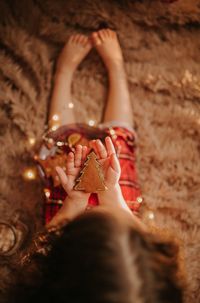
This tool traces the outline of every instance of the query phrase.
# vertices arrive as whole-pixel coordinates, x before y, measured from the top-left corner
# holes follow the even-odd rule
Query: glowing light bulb
[[[115,135],[115,130],[111,129],[110,130],[110,135]]]
[[[35,144],[36,140],[34,137],[30,137],[28,140],[29,144],[32,146]]]
[[[148,218],[151,220],[153,220],[155,217],[154,213],[151,211],[149,211],[148,214]]]
[[[36,173],[35,169],[29,168],[28,168],[24,170],[23,175],[24,179],[31,180],[37,179],[36,178]]]
[[[53,125],[51,128],[52,131],[54,131],[58,129],[59,125]]]
[[[54,121],[58,121],[59,120],[59,116],[56,114],[55,115],[54,114],[52,118]]]
[[[68,105],[68,106],[70,109],[75,107],[74,106],[74,105],[71,101]]]
[[[94,126],[95,125],[95,121],[93,120],[89,120],[88,123],[90,126]]]
[[[143,202],[143,198],[141,197],[137,197],[137,201],[138,203],[142,203]]]
[[[55,144],[58,146],[63,146],[64,144],[64,142],[59,141]]]
[[[44,189],[45,195],[48,199],[50,196],[50,190],[48,189]]]

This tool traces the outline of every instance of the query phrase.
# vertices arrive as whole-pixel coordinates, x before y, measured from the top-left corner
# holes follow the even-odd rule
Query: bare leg
[[[72,35],[64,47],[58,59],[54,81],[54,86],[51,100],[48,123],[49,128],[55,129],[59,126],[66,124],[75,123],[75,119],[72,100],[71,91],[71,86],[74,72],[79,64],[88,53],[92,46],[91,42],[89,38],[83,35],[78,34],[76,35]]]
[[[127,123],[131,125],[133,124],[133,120],[132,109],[126,76],[123,59],[122,52],[115,32],[109,29],[104,29],[99,31],[92,34],[92,39],[95,46],[98,52],[102,58],[108,71],[109,79],[109,89],[107,103],[104,116],[103,118],[103,122],[118,121]]]

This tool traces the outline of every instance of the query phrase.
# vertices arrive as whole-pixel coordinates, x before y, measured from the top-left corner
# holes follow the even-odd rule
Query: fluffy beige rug
[[[25,181],[22,177],[23,169],[35,165],[31,159],[35,147],[31,146],[28,139],[33,136],[39,142],[44,131],[48,107],[52,86],[52,78],[55,60],[61,48],[71,33],[78,32],[89,34],[98,28],[100,23],[104,22],[117,31],[124,53],[133,106],[133,111],[138,138],[137,162],[139,178],[146,204],[150,210],[144,207],[143,216],[146,222],[174,232],[182,241],[188,284],[185,293],[185,303],[196,303],[200,301],[200,264],[199,260],[200,242],[199,224],[200,176],[199,158],[200,154],[200,65],[198,60],[200,45],[200,5],[198,0],[182,0],[169,4],[158,1],[100,1],[96,0],[78,1],[30,0],[12,1],[0,0],[0,144],[1,148],[0,161],[0,219],[11,218],[14,209],[23,208],[30,214],[37,230],[41,225],[41,218],[43,198],[41,182],[38,177],[35,181]],[[96,52],[92,51],[76,73],[73,86],[73,94],[77,118],[87,122],[90,118],[100,122],[102,109],[106,100],[107,79],[105,70]],[[13,276],[10,267],[11,259],[1,265],[1,291]]]

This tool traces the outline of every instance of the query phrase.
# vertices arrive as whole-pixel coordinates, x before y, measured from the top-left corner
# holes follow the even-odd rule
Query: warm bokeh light
[[[28,141],[31,146],[33,146],[35,144],[36,140],[34,137],[30,137],[29,139],[28,137]]]
[[[141,197],[137,197],[137,201],[138,203],[142,203],[143,202],[143,198]]]
[[[95,121],[91,119],[91,120],[88,121],[88,123],[90,126],[94,126],[95,125]]]
[[[59,117],[56,113],[54,116],[53,114],[52,120],[57,121],[59,120]]]
[[[33,168],[26,168],[23,173],[23,178],[27,180],[32,180],[36,179],[37,174],[35,169]]]
[[[148,219],[153,220],[154,220],[155,216],[153,212],[154,211],[149,211],[147,215]]]
[[[74,106],[74,105],[71,101],[68,105],[68,106],[70,109],[75,107]]]
[[[110,135],[115,135],[115,130],[114,129],[110,129]]]
[[[46,188],[44,189],[45,195],[48,199],[50,196],[50,190]]]
[[[52,131],[54,131],[58,129],[59,125],[57,124],[58,125],[53,125],[51,128]]]
[[[58,146],[63,146],[65,143],[61,141],[57,141],[56,144]]]

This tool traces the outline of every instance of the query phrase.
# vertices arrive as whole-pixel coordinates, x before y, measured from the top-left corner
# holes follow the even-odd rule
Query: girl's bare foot
[[[92,48],[92,44],[89,38],[83,35],[79,34],[71,35],[68,41],[63,48],[57,62],[57,71],[62,72],[67,72],[72,71],[72,72],[77,68],[79,64],[84,58]]]
[[[109,29],[102,29],[97,32],[93,32],[91,37],[94,45],[98,52],[102,58],[108,70],[111,70],[117,67],[122,67],[123,65],[123,58],[121,48],[119,44],[119,43],[116,32],[113,31]]]

